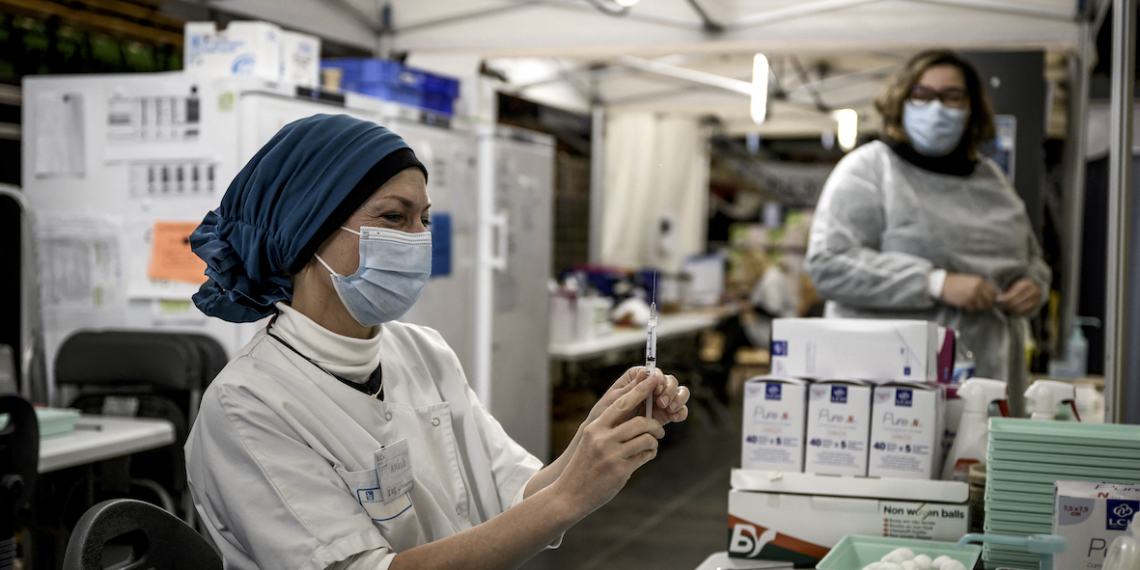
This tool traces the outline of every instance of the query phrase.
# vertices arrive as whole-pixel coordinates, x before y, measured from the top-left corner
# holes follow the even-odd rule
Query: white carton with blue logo
[[[803,472],[804,434],[807,381],[799,379],[767,376],[750,379],[744,385],[744,405],[741,466],[745,469],[774,471]]]
[[[874,386],[863,381],[847,380],[829,380],[811,384],[809,388],[807,422],[807,444],[805,450],[805,472],[830,475],[862,476],[867,474],[867,462],[872,390]]]
[[[1140,509],[1140,484],[1103,483],[1080,481],[1056,481],[1055,486],[1053,533],[1065,537],[1068,545],[1064,553],[1055,555],[1054,567],[1060,569],[1099,569],[1103,566],[1108,548],[1116,537],[1123,535],[1134,516]]]
[[[941,445],[944,390],[941,385],[932,383],[892,383],[876,386],[872,405],[871,436],[868,471],[868,476],[927,479],[937,479],[940,472],[942,453]]]
[[[771,365],[772,375],[816,379],[850,378],[874,381],[936,381],[938,372],[938,351],[941,341],[936,323],[916,320],[837,319],[804,318],[800,319],[774,319],[772,327]]]
[[[186,22],[184,30],[184,48],[183,65],[186,70],[213,76],[252,76],[276,82],[281,80],[281,28],[273,24],[257,21],[234,21],[223,31],[218,31],[214,22]]]

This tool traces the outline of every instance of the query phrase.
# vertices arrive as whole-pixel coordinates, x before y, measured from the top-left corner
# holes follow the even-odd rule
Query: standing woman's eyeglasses
[[[967,92],[963,88],[952,87],[941,91],[937,91],[921,85],[917,85],[912,88],[909,99],[921,102],[928,102],[938,99],[947,107],[963,109],[969,107],[969,100]]]

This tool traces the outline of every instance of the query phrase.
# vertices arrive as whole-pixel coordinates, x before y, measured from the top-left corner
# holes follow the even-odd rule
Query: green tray
[[[1024,546],[1004,545],[992,543],[987,543],[983,545],[983,554],[990,553],[994,553],[1005,557],[1030,559],[1035,561],[1038,560],[1038,555],[1033,553],[1028,552]]]
[[[1096,424],[1073,422],[1039,421],[1011,418],[990,418],[990,438],[1002,441],[1020,441],[1034,443],[1104,446],[1140,450],[1140,426],[1116,424]]]
[[[986,533],[1001,534],[1029,535],[1034,534],[1052,534],[1052,524],[1024,524],[1005,522],[991,521],[988,511],[983,526]]]
[[[1073,477],[1112,478],[1135,481],[1140,481],[1140,470],[1135,469],[1108,467],[1090,467],[1066,465],[1054,465],[1027,463],[995,459],[987,462],[987,478],[998,472],[1009,472],[1030,473],[1051,476],[1058,480],[1066,480],[1065,477]]]
[[[1007,481],[987,479],[986,491],[1021,492],[1039,495],[1044,495],[1051,496],[1053,492],[1053,483],[1043,484],[1028,484],[1018,481]]]
[[[1050,469],[1054,466],[1065,466],[1089,468],[1098,468],[1105,463],[1106,458],[1102,456],[1088,455],[1080,456],[1065,454],[989,450],[987,454],[987,462],[997,461],[1014,462],[1024,465]],[[1130,458],[1120,457],[1111,458],[1111,466],[1115,469],[1127,469],[1140,471],[1140,459],[1135,459],[1139,453],[1125,449],[1132,454]]]
[[[995,522],[1047,526],[1052,527],[1053,520],[1052,514],[1021,514],[993,509],[987,508],[985,515],[987,519]]]
[[[926,554],[932,558],[945,555],[964,564],[968,568],[973,568],[981,553],[981,547],[973,544],[965,545],[961,550],[957,549],[955,543],[927,540],[851,535],[846,535],[816,566],[816,570],[860,570],[865,566],[873,562],[878,562],[883,556],[900,547],[910,548],[917,554]]]
[[[1053,496],[1049,494],[1026,493],[1020,492],[1008,492],[987,490],[985,494],[985,505],[987,510],[994,509],[1016,508],[1023,512],[1029,512],[1052,515],[1053,505]]]
[[[37,407],[35,411],[39,428],[39,437],[43,438],[68,434],[74,430],[74,425],[80,414],[79,410],[55,408]],[[0,430],[8,425],[8,414],[0,414]]]
[[[1054,482],[1061,480],[1101,482],[1117,482],[1127,484],[1133,484],[1140,479],[1140,473],[1132,472],[1130,476],[1112,476],[1108,474],[1091,474],[1083,475],[1066,473],[1062,474],[1054,473],[1033,473],[1017,471],[996,471],[992,470],[987,473],[987,484],[991,481],[1010,483],[1020,483],[1030,485],[1042,485],[1046,487],[1025,487],[1023,491],[1042,493],[1047,491],[1051,492]]]
[[[1120,458],[1136,458],[1137,452],[1133,449],[1102,446],[1074,445],[1063,443],[1034,443],[1007,441],[990,439],[988,446],[988,453],[995,451],[1008,452],[1030,452],[1035,453],[1089,457],[1096,459],[1102,459],[1107,457]]]

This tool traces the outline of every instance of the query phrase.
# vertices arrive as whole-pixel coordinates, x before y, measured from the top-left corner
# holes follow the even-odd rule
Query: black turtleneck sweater
[[[897,141],[886,136],[882,141],[887,144],[895,154],[914,165],[925,170],[941,174],[963,177],[972,175],[978,163],[970,159],[968,155],[968,145],[964,139],[952,152],[945,156],[939,157],[931,157],[920,154],[908,143]]]

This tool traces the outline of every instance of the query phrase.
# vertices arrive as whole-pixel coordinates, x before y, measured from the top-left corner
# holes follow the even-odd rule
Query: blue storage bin
[[[337,68],[342,70],[341,89],[413,106],[447,115],[452,115],[454,100],[459,96],[459,84],[457,80],[410,68],[394,61],[366,58],[333,58],[322,60],[322,68]]]

